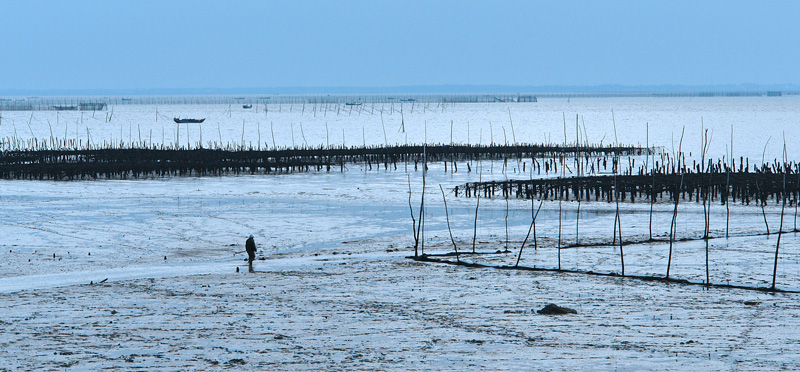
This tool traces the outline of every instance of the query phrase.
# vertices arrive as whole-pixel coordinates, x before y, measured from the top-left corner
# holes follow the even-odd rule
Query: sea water
[[[641,145],[657,146],[669,152],[677,151],[683,133],[682,149],[687,157],[699,158],[703,131],[708,133],[708,155],[717,159],[727,155],[750,158],[751,163],[782,158],[784,138],[789,159],[800,152],[800,145],[794,139],[800,137],[800,96],[768,97],[543,98],[534,103],[471,103],[403,102],[354,105],[338,104],[255,104],[248,110],[241,105],[221,104],[150,105],[120,104],[108,106],[106,111],[9,111],[1,113],[0,138],[26,141],[32,138],[48,141],[52,138],[75,140],[95,146],[156,146],[211,147],[224,146],[269,149],[273,148],[454,143],[470,144],[511,143],[575,143]],[[204,123],[176,124],[172,118],[190,118],[205,119]]]

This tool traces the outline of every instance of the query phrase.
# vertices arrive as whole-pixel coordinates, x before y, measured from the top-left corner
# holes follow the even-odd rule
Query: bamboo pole
[[[418,231],[411,201],[412,197],[412,191],[410,181],[410,174],[407,174],[409,192],[408,190],[408,203],[410,211],[412,222],[412,233],[415,242],[414,247],[414,253],[415,257],[418,257],[418,253],[419,239]]]
[[[654,170],[648,168],[649,163],[650,162],[646,160],[645,168],[651,173],[652,181],[650,196],[649,222],[649,240],[652,241],[653,239],[652,231],[653,215],[653,209],[655,202],[655,174]],[[646,159],[649,159],[650,155],[649,144],[649,121],[646,124],[646,146],[648,150],[648,154],[646,155]]]
[[[534,251],[538,250],[538,244],[536,232],[536,219],[540,210],[542,209],[543,200],[540,199],[539,208],[534,212],[534,204],[535,198],[531,197],[531,212],[532,220],[525,238],[522,243],[515,266],[516,267],[518,266],[526,243],[532,231],[534,238]]]
[[[385,146],[388,147],[388,138],[386,132],[383,116],[383,113],[381,109],[380,114],[381,121],[383,133],[385,141]],[[373,106],[374,108],[374,105]]]
[[[275,138],[274,134],[273,123],[274,122],[270,121],[270,128],[273,145],[273,150],[277,150]]]
[[[582,172],[580,164],[580,152],[579,148],[580,138],[579,119],[579,116],[580,115],[576,114],[576,137],[575,152],[576,168],[578,177],[582,177]],[[580,217],[581,197],[581,190],[577,188],[575,197],[577,201],[576,220],[576,245],[580,245],[579,236]]]
[[[423,148],[423,174],[422,191],[420,207],[420,213],[418,229],[418,235],[420,242],[420,251],[423,256],[424,254],[424,218],[425,216],[424,211],[425,189],[426,185],[427,163],[427,158],[426,145]],[[473,251],[474,249],[474,242],[473,244]]]
[[[780,223],[779,227],[774,260],[772,282],[771,288],[775,289],[776,284],[777,264],[778,264],[779,250],[782,234],[782,230],[784,218],[784,213],[786,201],[786,175],[788,171],[787,167],[788,165],[788,157],[786,147],[785,134],[784,134],[783,157],[784,162],[782,202]]]
[[[302,122],[300,122],[300,127],[301,135],[303,139],[304,143],[304,147],[307,148],[308,146],[308,144],[305,136],[304,133]],[[362,128],[363,130],[363,127]],[[366,148],[366,145],[365,146]]]
[[[508,108],[509,118],[512,134],[512,139],[515,145],[517,143],[516,141],[514,128],[510,108]],[[565,135],[566,137],[566,132]]]
[[[620,166],[619,159],[619,152],[614,152],[614,195],[616,203],[615,218],[615,226],[617,227],[619,234],[619,243],[621,266],[621,275],[625,276],[624,254],[623,249],[623,242],[619,209],[619,193],[617,181],[617,174]],[[614,113],[612,109],[612,120],[615,138],[615,146],[618,146],[618,140],[615,121]]]
[[[476,253],[476,245],[477,229],[478,213],[480,202],[480,194],[479,186],[476,186],[477,201],[476,205],[474,223],[473,235],[472,246],[472,253]],[[478,168],[479,176],[479,185],[482,179],[482,172]],[[480,162],[477,166],[480,168]]]
[[[673,250],[673,244],[675,236],[677,219],[678,206],[680,198],[681,189],[683,185],[684,175],[680,165],[680,160],[678,160],[677,168],[681,175],[680,183],[678,187],[675,191],[674,196],[675,201],[672,219],[670,227],[669,250],[668,263],[665,277],[669,279],[672,258]],[[677,158],[680,156],[681,152],[683,136],[684,136],[685,126],[682,130],[681,139],[680,139]],[[673,144],[674,147],[674,141]]]
[[[766,230],[766,235],[769,236],[770,232],[768,222],[766,216],[765,210],[766,200],[766,193],[762,194],[761,189],[758,182],[756,182],[757,187],[759,196],[758,199],[761,205],[762,215],[765,224]],[[771,135],[765,144],[764,148],[762,152],[762,167],[763,167],[766,149],[769,142],[771,138]]]
[[[456,257],[457,262],[460,262],[458,249],[455,241],[454,240],[450,224],[449,218],[449,214],[445,195],[443,188],[441,184],[439,184],[440,189],[442,193],[443,198],[447,224],[449,233]]]
[[[726,208],[726,233],[725,237],[728,238],[729,234],[730,210],[728,197],[730,193],[730,176],[732,165],[730,166],[726,166],[726,198],[725,202]],[[729,161],[733,162],[733,125],[731,125],[730,142],[730,146]]]
[[[557,246],[558,252],[558,269],[561,270],[561,260],[562,238],[562,206],[563,200],[559,191],[558,197],[559,205],[559,213],[558,236],[558,242]],[[564,178],[565,172],[564,150],[563,148],[559,157],[562,163],[561,166],[562,178]],[[562,112],[563,119],[564,139],[564,148],[566,148],[567,137],[566,132],[566,121],[565,114],[566,113]],[[560,191],[560,189],[557,190]]]
[[[704,124],[701,116],[701,137],[702,141],[701,148],[701,164],[700,173],[708,171],[709,177],[709,185],[704,184],[701,180],[701,191],[703,200],[704,222],[704,233],[703,237],[705,245],[706,283],[710,285],[709,245],[710,212],[711,204],[708,200],[711,173],[712,169],[706,169],[705,162],[705,157],[708,147],[710,144],[710,140],[708,136],[708,130],[704,128]]]

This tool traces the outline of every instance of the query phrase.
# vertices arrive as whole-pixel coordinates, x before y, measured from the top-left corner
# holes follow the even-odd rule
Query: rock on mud
[[[577,314],[577,311],[573,309],[559,306],[554,304],[548,304],[542,309],[537,311],[538,314],[547,315],[556,315],[573,314]]]
[[[234,365],[245,365],[246,363],[246,361],[242,359],[236,358],[230,360],[225,363],[227,365],[233,366]]]

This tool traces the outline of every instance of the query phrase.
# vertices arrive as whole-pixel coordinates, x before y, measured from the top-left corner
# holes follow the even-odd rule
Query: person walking
[[[249,272],[253,272],[253,261],[255,258],[255,253],[257,250],[254,240],[254,235],[253,237],[252,233],[246,241],[246,251],[248,255]]]

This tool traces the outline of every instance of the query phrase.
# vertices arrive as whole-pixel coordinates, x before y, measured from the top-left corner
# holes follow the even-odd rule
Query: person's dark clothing
[[[253,237],[251,237],[247,239],[246,244],[246,250],[248,254],[248,262],[251,263],[255,258],[255,253],[257,250]]]

